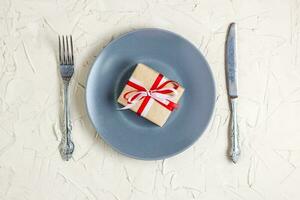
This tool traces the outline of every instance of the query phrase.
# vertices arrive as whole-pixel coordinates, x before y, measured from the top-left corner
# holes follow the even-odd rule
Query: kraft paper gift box
[[[161,74],[152,69],[144,64],[138,64],[135,69],[130,78],[128,82],[125,86],[118,99],[118,103],[124,106],[124,107],[120,109],[129,109],[133,111],[161,127],[165,124],[171,113],[179,109],[178,102],[180,98],[184,92],[184,88],[176,82],[172,80],[169,80]],[[127,100],[132,100],[131,104]]]

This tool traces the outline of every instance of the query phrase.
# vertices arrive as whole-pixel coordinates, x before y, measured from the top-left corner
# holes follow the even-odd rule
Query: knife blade
[[[237,80],[237,57],[236,53],[237,49],[237,44],[236,31],[237,31],[235,23],[231,23],[229,27],[227,38],[226,47],[226,64],[227,70],[226,68],[227,78],[228,90],[228,94],[230,98],[236,98],[238,97],[237,86],[238,85]]]
[[[231,23],[229,26],[227,35],[226,46],[226,51],[225,55],[226,63],[226,70],[227,86],[227,90],[230,101],[231,114],[231,118],[230,122],[231,126],[230,128],[231,136],[231,148],[230,155],[233,162],[235,163],[237,162],[240,155],[239,134],[237,119],[237,111],[238,89],[238,84],[237,61],[237,28],[235,23]]]

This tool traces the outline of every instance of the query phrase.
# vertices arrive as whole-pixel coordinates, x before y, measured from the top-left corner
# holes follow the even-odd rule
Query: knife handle
[[[230,99],[231,109],[231,122],[230,120],[231,125],[230,129],[231,135],[231,150],[230,155],[233,162],[236,163],[240,155],[239,135],[239,132],[237,120],[237,98],[232,98]]]

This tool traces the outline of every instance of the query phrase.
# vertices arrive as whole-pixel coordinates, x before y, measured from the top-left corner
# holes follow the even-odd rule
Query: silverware
[[[70,117],[69,106],[69,87],[70,81],[74,73],[74,66],[73,45],[72,36],[58,36],[59,42],[59,51],[60,73],[63,81],[64,89],[64,128],[61,141],[59,147],[60,153],[63,159],[67,161],[71,158],[74,150],[74,144],[71,139],[71,129],[72,129]]]
[[[228,95],[230,100],[231,114],[231,125],[230,129],[231,135],[231,148],[230,155],[233,162],[236,163],[240,155],[239,134],[239,132],[237,120],[237,109],[238,91],[237,84],[238,86],[237,67],[237,43],[236,34],[237,28],[235,23],[231,23],[228,30],[226,45],[226,65],[227,85]]]

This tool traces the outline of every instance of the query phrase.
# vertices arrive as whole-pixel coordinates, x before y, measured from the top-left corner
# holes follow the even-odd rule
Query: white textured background
[[[125,0],[0,0],[0,200],[80,200],[84,199],[95,200],[187,200],[191,199],[214,200],[300,200],[300,194],[300,0]],[[88,118],[84,105],[85,84],[88,72],[95,57],[110,40],[128,31],[143,27],[155,27],[167,29],[183,35],[198,47],[206,57],[213,71],[217,87],[217,100],[215,114],[208,129],[200,139],[188,150],[174,157],[161,161],[140,161],[125,157],[114,151],[97,136]],[[74,124],[73,134],[76,147],[74,159],[69,162],[62,162],[57,148],[61,137],[59,128],[60,92],[60,80],[57,69],[57,34],[73,34],[75,41],[77,66],[75,79],[72,86],[72,117]],[[240,91],[239,116],[242,150],[242,158],[236,166],[227,159],[228,136],[227,131],[229,114],[224,77],[224,50],[225,32],[230,21],[237,21],[239,28],[239,39]]]

